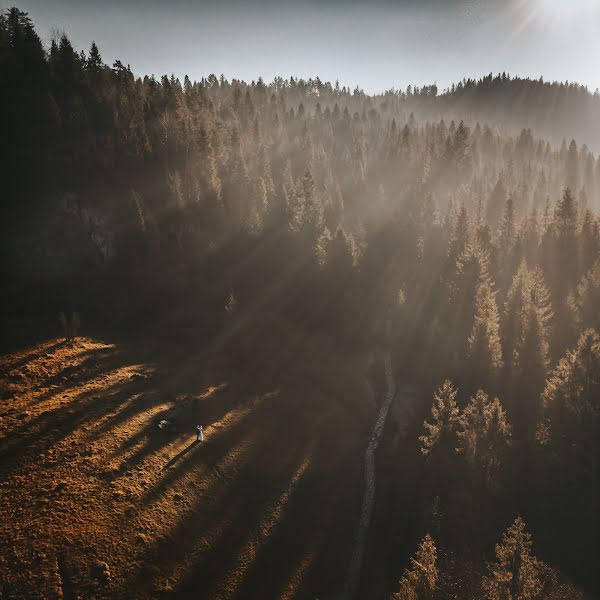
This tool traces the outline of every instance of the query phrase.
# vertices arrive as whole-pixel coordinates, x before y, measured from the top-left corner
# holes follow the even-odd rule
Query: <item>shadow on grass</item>
[[[191,451],[195,447],[200,445],[200,443],[197,439],[192,441],[189,445],[182,450],[175,456],[169,460],[167,464],[163,468],[163,470],[167,469],[172,466]]]
[[[146,380],[119,379],[115,376],[112,381],[109,376],[132,366],[121,353],[111,353],[100,360],[94,360],[95,366],[78,379],[75,389],[77,395],[43,411],[31,418],[27,418],[27,413],[22,413],[24,417],[22,424],[15,420],[15,425],[0,442],[0,471],[6,476],[20,463],[31,461],[34,456],[49,449],[74,432],[97,420],[107,414],[117,411],[127,403],[132,393],[141,390],[150,383]],[[54,397],[65,396],[67,391],[73,392],[70,385],[60,389],[53,389],[23,408],[29,408],[33,404],[37,404]],[[106,348],[101,351],[106,356]]]
[[[276,402],[264,402],[241,421],[191,452],[190,445],[184,449],[186,453],[148,493],[142,501],[136,517],[143,520],[153,513],[148,511],[154,502],[168,501],[170,492],[185,485],[185,496],[194,502],[168,532],[134,558],[137,567],[123,589],[143,589],[162,598],[153,586],[161,579],[170,580],[175,586],[164,597],[190,597],[202,590],[203,597],[276,598],[287,587],[292,577],[297,577],[292,597],[338,590],[348,557],[339,548],[351,548],[355,519],[360,507],[361,463],[362,445],[356,453],[350,437],[338,432],[343,441],[331,436],[337,421],[333,413],[298,409],[298,398],[293,402],[277,398]],[[311,447],[311,467],[304,471],[281,507],[281,514],[272,516],[274,502],[285,495]],[[195,487],[194,478],[210,477],[209,488]],[[232,466],[227,459],[229,454],[239,450],[244,453]],[[224,477],[214,477],[222,470]]]
[[[49,353],[53,352],[59,348],[67,346],[67,342],[63,340],[54,340],[56,341],[47,342],[41,346],[39,345],[25,352],[22,357],[14,361],[3,366],[3,370],[8,371],[21,368]],[[2,361],[0,357],[0,365]]]

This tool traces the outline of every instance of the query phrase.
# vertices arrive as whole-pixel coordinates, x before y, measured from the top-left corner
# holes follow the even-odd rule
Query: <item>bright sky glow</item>
[[[585,42],[588,36],[594,36],[600,34],[600,0],[518,0],[516,12],[522,19],[520,29],[530,25],[537,28],[544,28],[554,34],[561,31],[566,34],[567,27],[571,35],[579,37],[581,41]]]
[[[545,13],[549,18],[559,19],[565,17],[581,17],[588,16],[594,13],[600,14],[600,2],[597,0],[536,0],[540,12]]]

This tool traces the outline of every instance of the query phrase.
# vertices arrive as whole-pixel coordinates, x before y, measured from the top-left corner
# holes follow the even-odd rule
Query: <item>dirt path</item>
[[[359,583],[368,534],[373,512],[373,508],[375,496],[375,454],[379,444],[390,406],[395,395],[395,385],[392,372],[390,351],[385,351],[383,358],[386,382],[386,392],[370,437],[365,454],[365,486],[359,522],[356,533],[354,545],[347,576],[344,598],[351,599],[356,597]],[[385,327],[389,335],[390,328],[389,321]]]

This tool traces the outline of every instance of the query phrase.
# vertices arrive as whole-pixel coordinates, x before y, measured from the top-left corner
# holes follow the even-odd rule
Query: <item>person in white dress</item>
[[[198,442],[202,442],[203,440],[203,429],[202,425],[197,425],[196,429],[197,433],[197,440]]]

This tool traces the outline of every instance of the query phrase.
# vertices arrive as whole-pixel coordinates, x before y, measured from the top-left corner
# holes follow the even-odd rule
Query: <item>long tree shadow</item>
[[[78,355],[74,364],[68,364],[44,380],[44,385],[48,387],[54,386],[58,384],[68,388],[82,385],[88,380],[98,376],[110,368],[110,364],[118,362],[119,352],[115,350],[108,350],[104,348],[90,348]],[[46,395],[36,397],[36,400],[41,402],[45,399]],[[76,359],[70,358],[70,362]]]
[[[145,387],[149,392],[111,416],[97,426],[91,439],[99,437],[107,431],[114,429],[127,420],[132,420],[138,415],[152,409],[157,403],[169,401],[172,406],[158,418],[155,414],[155,421],[165,418],[174,424],[178,432],[192,431],[198,422],[209,423],[218,417],[222,402],[210,392],[218,392],[227,386],[222,384],[206,389],[203,375],[198,366],[199,358],[205,354],[201,352],[187,357],[183,363],[179,362],[176,366],[159,365],[153,377],[149,379]],[[137,445],[144,439],[153,447],[155,437],[152,428],[157,423],[151,423],[130,437],[122,447],[122,451]],[[195,405],[201,405],[203,410],[192,410]],[[138,459],[142,459],[146,453],[140,451]],[[160,387],[154,384],[160,382]],[[204,391],[199,394],[199,389]]]
[[[221,418],[231,403],[225,396],[212,395],[207,397],[197,396],[176,397],[169,402],[170,406],[163,414],[153,416],[156,423],[149,424],[127,440],[121,447],[117,453],[122,452],[138,444],[143,438],[147,438],[154,430],[158,421],[163,418],[169,421],[176,434],[192,433],[196,424],[201,423],[209,425]],[[97,429],[100,433],[109,427],[113,428],[122,421],[131,420],[138,414],[148,410],[152,406],[164,399],[165,394],[160,391],[154,391],[151,398],[147,396],[121,411],[108,422],[103,424]]]
[[[116,381],[109,385],[86,390],[79,394],[76,399],[62,404],[52,410],[46,410],[27,420],[20,426],[11,430],[9,434],[0,440],[0,468],[6,475],[19,463],[30,460],[33,455],[51,447],[74,432],[95,421],[104,415],[113,412],[125,403],[136,386],[135,382],[127,381]]]
[[[220,437],[195,448],[192,460],[186,460],[184,465],[180,464],[169,472],[171,476],[161,481],[142,502],[140,513],[142,519],[147,510],[144,506],[167,499],[169,490],[180,488],[182,475],[190,474],[192,480],[186,480],[186,488],[194,491],[193,479],[203,478],[210,481],[211,488],[200,493],[196,500],[197,508],[191,510],[185,518],[175,523],[169,535],[159,540],[136,559],[141,562],[141,567],[126,586],[138,586],[145,577],[144,565],[154,564],[165,564],[174,569],[181,564],[185,557],[195,552],[195,548],[202,536],[224,520],[234,519],[240,509],[246,511],[242,519],[248,519],[253,510],[259,511],[265,500],[261,494],[273,495],[273,486],[277,484],[270,473],[256,470],[258,465],[268,465],[269,461],[265,461],[265,447],[273,439],[271,426],[275,424],[274,410],[265,407],[263,416],[264,428],[256,429],[254,424],[246,422],[243,430],[237,427],[223,433]],[[224,472],[225,480],[214,474],[220,470],[219,464],[236,445],[244,447],[243,466],[235,464],[232,472]],[[258,491],[261,498],[256,502],[253,494],[248,494],[249,489]],[[243,441],[248,436],[253,436],[253,443],[247,447]],[[261,418],[255,414],[252,418]]]
[[[234,447],[239,440],[243,440],[251,434],[257,434],[255,420],[261,420],[261,415],[264,423],[268,425],[269,408],[270,402],[258,402],[258,406],[247,413],[242,413],[242,417],[225,430],[214,436],[207,435],[204,442],[200,445],[201,451],[193,453],[175,467],[168,470],[158,483],[153,486],[141,500],[145,504],[151,503],[190,471],[194,469],[197,463],[201,465],[214,465]],[[271,397],[276,399],[277,395]]]
[[[236,398],[235,392],[228,395],[214,394],[207,395],[206,391],[198,396],[172,402],[168,407],[158,413],[133,435],[114,451],[113,458],[125,457],[120,470],[125,473],[138,465],[159,448],[179,442],[186,436],[195,436],[195,424],[202,423],[206,429],[217,423],[232,410],[238,410],[244,407],[244,403],[235,402]],[[175,434],[158,430],[158,423],[162,418],[171,422],[176,430]],[[141,403],[146,411],[150,409],[150,403],[146,401]],[[138,405],[135,412],[143,412]],[[131,454],[127,454],[132,448],[136,448]]]
[[[1,442],[0,460],[7,469],[55,444],[78,429],[87,428],[79,444],[88,444],[124,423],[113,457],[124,457],[119,473],[132,468],[153,453],[152,467],[161,461],[160,446],[178,449],[154,474],[155,482],[117,522],[121,537],[134,537],[138,526],[154,518],[176,518],[167,535],[162,534],[132,557],[131,577],[121,591],[127,597],[128,588],[136,590],[136,597],[144,588],[144,564],[171,578],[177,572],[176,596],[187,597],[202,589],[218,595],[229,580],[232,556],[243,562],[246,545],[251,544],[272,503],[284,493],[306,455],[307,441],[317,439],[312,466],[303,474],[274,530],[263,540],[241,575],[234,576],[237,593],[242,597],[275,597],[303,557],[310,553],[324,558],[339,548],[339,543],[321,540],[333,534],[347,544],[348,520],[338,527],[331,525],[357,495],[344,482],[353,466],[361,475],[362,470],[335,446],[336,419],[321,405],[307,406],[300,393],[292,400],[273,394],[255,405],[252,393],[261,386],[252,372],[225,392],[204,398],[176,398],[175,392],[199,393],[201,377],[193,373],[199,362],[194,356],[182,366],[163,360],[147,378],[114,381],[100,389],[85,390],[91,374],[132,366],[134,359],[116,351],[100,358],[99,365],[90,364],[90,373],[71,373],[83,391],[68,403],[28,420]],[[164,415],[190,425],[190,436],[196,422],[215,429],[203,445],[191,443],[181,448],[185,433],[169,437],[159,435],[155,421]],[[307,568],[298,590],[317,589],[316,582],[324,580],[323,567],[316,568],[314,560]],[[174,491],[181,492],[183,516],[171,506]],[[128,423],[140,416],[130,436]],[[264,379],[276,380],[277,368]],[[226,419],[228,414],[238,411],[239,418]],[[341,572],[337,565],[341,559],[335,559],[335,576]],[[181,580],[183,565],[190,566]],[[327,590],[335,587],[328,583],[321,588]],[[274,564],[275,574],[269,571],[269,564]],[[204,485],[196,485],[202,476]],[[144,359],[134,364],[147,364]],[[148,595],[156,597],[156,589]]]
[[[248,534],[248,515],[241,514],[238,520],[231,522],[216,546],[212,545],[210,554],[196,564],[193,570],[178,589],[178,596],[185,597],[208,580],[227,578],[232,570],[235,583],[228,592],[236,592],[229,597],[223,585],[209,588],[212,593],[208,597],[221,597],[258,598],[275,598],[288,584],[293,572],[308,553],[312,552],[312,574],[307,572],[301,580],[312,580],[312,598],[319,586],[328,596],[339,589],[340,575],[345,573],[346,555],[339,548],[350,548],[353,534],[354,518],[350,527],[342,515],[359,515],[359,493],[362,471],[358,468],[355,477],[348,477],[348,473],[360,462],[360,453],[350,446],[332,459],[332,444],[330,437],[333,421],[325,418],[317,425],[309,416],[304,420],[297,417],[295,429],[286,432],[285,438],[291,445],[286,459],[287,473],[292,472],[298,465],[298,455],[302,456],[301,448],[313,447],[311,468],[305,472],[284,508],[284,513],[276,526],[269,529],[266,539],[259,539],[258,548],[249,566],[243,566],[241,575],[234,572],[239,568],[231,562],[233,541]],[[318,560],[314,560],[317,553],[322,553],[324,566],[315,571]],[[269,452],[270,444],[266,442],[264,451]]]
[[[14,425],[0,441],[0,458],[3,470],[8,473],[15,458],[24,459],[34,451],[50,447],[71,433],[89,423],[95,422],[112,413],[116,418],[109,426],[113,426],[133,413],[145,410],[156,400],[150,397],[149,402],[127,402],[131,397],[156,386],[161,373],[156,365],[148,366],[148,351],[128,352],[119,346],[104,346],[83,351],[90,356],[80,364],[69,366],[41,382],[43,386],[54,385],[43,394],[39,395],[22,408],[38,407],[44,409],[32,418],[23,412],[24,419],[20,422],[16,417],[12,420]],[[57,398],[46,408],[42,403]],[[129,405],[128,411],[120,416],[123,407]],[[119,370],[127,370],[122,377],[118,377]],[[169,361],[165,361],[165,370],[170,369]],[[48,354],[44,347],[38,354]],[[65,373],[69,374],[69,380],[64,382]],[[64,384],[56,387],[52,382]],[[109,381],[113,375],[118,380]],[[53,345],[59,347],[61,342]]]
[[[275,597],[288,585],[295,567],[308,552],[312,552],[312,561],[292,597],[335,597],[343,587],[347,561],[351,552],[355,521],[360,513],[360,503],[355,500],[360,497],[361,472],[356,472],[356,477],[348,476],[360,462],[360,455],[355,452],[341,457],[338,464],[320,472],[310,471],[300,484],[287,507],[286,517],[261,548],[239,591],[238,598]],[[315,460],[319,460],[321,451],[316,451]]]
[[[24,356],[10,363],[3,364],[4,362],[0,357],[0,364],[2,370],[6,372],[22,368],[29,364],[50,353],[52,353],[59,348],[67,346],[67,343],[63,340],[56,340],[54,341],[46,342],[46,345],[36,346],[30,350],[25,352]]]

